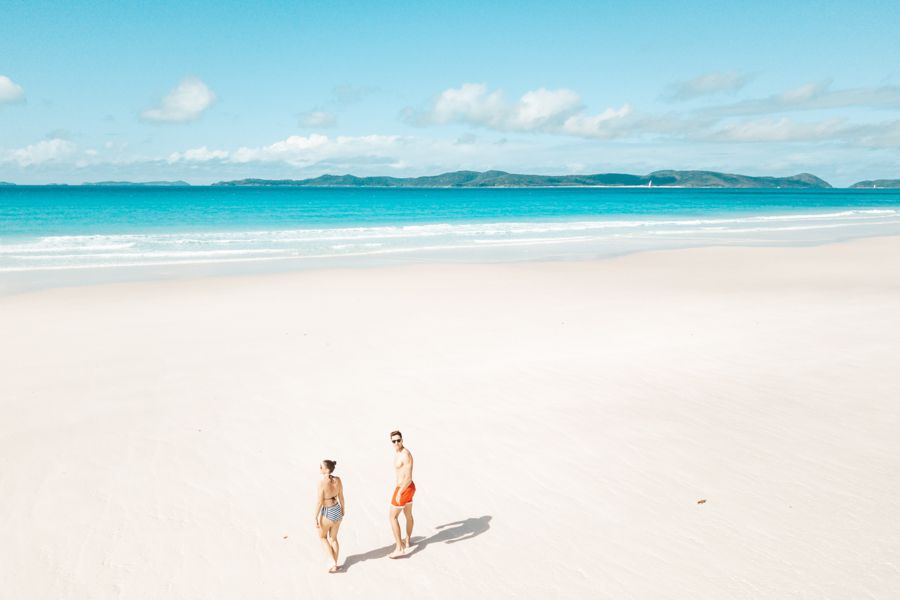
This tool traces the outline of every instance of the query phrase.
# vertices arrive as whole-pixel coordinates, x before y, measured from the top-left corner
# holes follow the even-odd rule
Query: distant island
[[[404,178],[383,176],[361,177],[350,175],[324,175],[310,179],[292,180],[246,179],[214,183],[215,186],[279,186],[312,187],[405,187],[414,188],[437,187],[466,188],[507,187],[655,187],[732,188],[832,188],[830,184],[813,175],[806,173],[785,177],[760,177],[705,171],[686,171],[666,170],[656,171],[646,175],[639,175],[612,173],[587,175],[543,175],[515,174],[502,171],[493,170],[484,172],[470,171],[459,171],[430,176]]]
[[[387,188],[485,188],[602,187],[672,187],[695,188],[744,188],[827,189],[833,186],[815,175],[804,173],[786,177],[754,176],[708,171],[659,170],[645,175],[614,173],[579,175],[548,175],[518,174],[495,170],[483,171],[455,171],[432,176],[410,177],[335,175],[328,174],[308,179],[268,179],[252,178],[215,182],[211,186],[252,187],[334,187],[357,188],[364,187]],[[83,182],[80,186],[115,187],[189,187],[193,185],[183,180],[138,182],[128,181],[109,181]],[[850,185],[847,189],[900,189],[900,179],[878,179],[861,181]],[[0,181],[0,187],[19,185],[11,182]],[[49,183],[43,186],[67,186],[72,184]]]
[[[881,179],[879,180],[869,180],[857,182],[850,186],[852,188],[900,188],[900,179]]]
[[[82,183],[83,186],[109,186],[113,187],[144,186],[169,187],[188,186],[192,185],[187,182],[180,180],[175,181],[159,181],[141,182],[119,181],[111,181],[89,182]]]

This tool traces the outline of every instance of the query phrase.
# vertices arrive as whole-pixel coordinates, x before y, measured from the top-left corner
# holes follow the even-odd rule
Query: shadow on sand
[[[464,520],[445,524],[436,527],[438,532],[426,538],[412,536],[412,549],[403,558],[408,558],[425,550],[428,545],[435,543],[453,543],[473,538],[487,531],[490,527],[491,516],[487,515],[480,517],[468,518]],[[340,572],[345,573],[355,564],[368,560],[386,558],[394,548],[394,543],[362,554],[349,555],[345,560]]]

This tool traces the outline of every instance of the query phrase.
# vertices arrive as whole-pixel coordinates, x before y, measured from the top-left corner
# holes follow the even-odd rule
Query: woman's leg
[[[331,528],[331,521],[320,515],[320,519],[319,535],[325,549],[330,562],[335,565],[336,557],[331,544],[328,539],[328,534]]]
[[[338,534],[342,521],[339,521],[330,525],[329,542],[333,552],[333,567],[336,571],[339,558],[339,549]]]

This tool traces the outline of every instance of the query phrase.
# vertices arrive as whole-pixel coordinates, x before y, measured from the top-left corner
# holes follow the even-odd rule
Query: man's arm
[[[398,497],[404,492],[407,487],[411,484],[412,480],[413,459],[410,452],[406,450],[406,454],[402,468],[402,485],[399,486]]]

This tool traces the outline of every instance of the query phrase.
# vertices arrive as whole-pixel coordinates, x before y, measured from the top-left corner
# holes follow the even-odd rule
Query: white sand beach
[[[878,238],[815,247],[695,249],[646,253],[602,261],[368,268],[77,287],[0,297],[0,596],[12,599],[61,599],[644,598],[891,598],[900,588],[900,238]],[[387,560],[392,541],[386,512],[393,485],[389,431],[400,428],[416,460],[416,548],[406,559]],[[340,533],[345,572],[331,576],[312,522],[319,460],[335,459],[346,490],[347,514]]]

